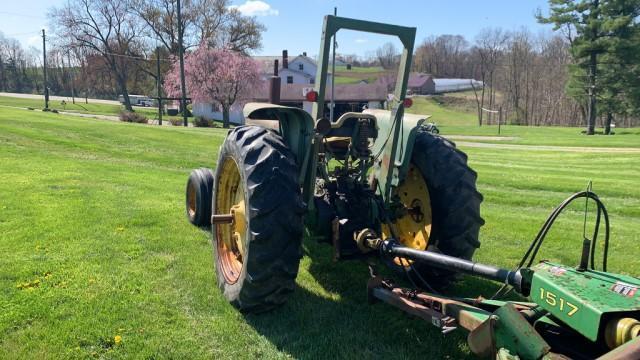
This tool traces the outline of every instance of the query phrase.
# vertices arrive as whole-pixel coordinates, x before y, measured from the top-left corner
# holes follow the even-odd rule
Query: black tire
[[[270,310],[284,303],[294,288],[300,260],[302,256],[303,218],[305,207],[301,198],[301,192],[297,181],[298,173],[294,155],[287,147],[281,137],[276,132],[255,126],[240,126],[230,131],[221,148],[214,184],[213,214],[226,213],[229,209],[216,209],[216,192],[219,185],[223,162],[230,157],[237,166],[244,192],[246,230],[242,268],[236,282],[230,283],[223,273],[223,262],[218,244],[222,235],[217,225],[212,229],[217,279],[219,287],[228,301],[243,312],[261,312]]]
[[[201,227],[210,225],[211,211],[211,205],[213,181],[213,173],[210,169],[204,168],[200,168],[192,171],[188,179],[185,193],[186,203],[186,216],[193,225]]]
[[[471,260],[475,250],[481,245],[478,239],[480,227],[485,224],[480,214],[480,205],[484,197],[478,192],[476,187],[477,173],[468,166],[466,154],[456,148],[454,143],[446,139],[423,130],[419,130],[416,139],[412,155],[412,162],[421,172],[427,184],[431,201],[432,219],[432,230],[429,242],[429,250],[438,251],[444,254],[464,259]],[[432,286],[440,288],[447,286],[455,279],[455,273],[431,268],[422,264],[416,264],[415,268]]]

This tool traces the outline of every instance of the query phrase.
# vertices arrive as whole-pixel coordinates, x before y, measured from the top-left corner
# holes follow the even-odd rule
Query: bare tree
[[[129,68],[132,64],[131,57],[136,55],[136,49],[142,45],[142,25],[132,12],[128,1],[112,0],[69,0],[63,7],[52,9],[50,16],[56,26],[56,32],[59,37],[67,40],[69,46],[85,48],[91,52],[100,56],[111,71],[124,100],[126,110],[132,111],[128,88]]]
[[[182,2],[181,17],[184,37],[183,46],[185,51],[204,42],[209,46],[215,48],[225,47],[244,53],[261,47],[261,34],[266,28],[254,18],[242,15],[236,8],[230,8],[230,0],[188,0]],[[173,56],[178,54],[177,0],[131,0],[135,3],[131,10],[147,25],[147,35],[153,39],[157,39]]]
[[[483,122],[483,114],[482,110],[485,100],[485,89],[489,89],[489,108],[493,110],[495,89],[493,81],[498,63],[498,61],[504,50],[504,47],[508,39],[507,35],[501,28],[484,28],[476,37],[474,51],[477,56],[480,75],[480,79],[483,83],[481,94],[478,104],[478,118],[480,127]]]
[[[399,52],[396,48],[394,44],[390,42],[387,42],[380,47],[376,51],[376,57],[381,65],[385,69],[391,69],[395,68],[398,63],[399,57]]]
[[[468,49],[469,45],[463,36],[459,35],[446,35],[432,36],[425,39],[417,48],[414,63],[414,70],[429,73],[441,77],[460,78],[473,76],[473,66],[469,66],[469,53]]]

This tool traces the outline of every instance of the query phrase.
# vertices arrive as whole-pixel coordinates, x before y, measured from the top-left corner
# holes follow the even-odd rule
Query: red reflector
[[[306,100],[310,102],[316,102],[318,99],[318,93],[315,91],[308,91],[306,95]]]
[[[405,108],[410,108],[413,104],[413,103],[412,99],[408,98],[404,99],[404,100],[403,104]]]

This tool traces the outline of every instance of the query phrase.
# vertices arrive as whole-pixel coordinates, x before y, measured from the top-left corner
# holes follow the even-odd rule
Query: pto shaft
[[[381,251],[385,254],[409,259],[421,262],[440,269],[469,274],[474,275],[513,286],[518,292],[522,293],[522,275],[520,271],[512,271],[488,265],[478,263],[430,251],[423,251],[410,248],[397,244],[396,242],[387,240],[382,243]]]

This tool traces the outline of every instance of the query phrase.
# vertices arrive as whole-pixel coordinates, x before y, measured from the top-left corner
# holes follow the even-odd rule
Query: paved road
[[[119,117],[114,115],[106,115],[98,114],[82,113],[74,112],[60,111],[57,113],[61,114],[73,116],[103,120],[114,121],[120,121]],[[15,106],[4,105],[0,105],[0,108],[4,107],[7,108],[12,108],[24,110],[28,110],[27,108]],[[158,125],[159,121],[156,119],[149,119],[148,122],[149,125]],[[168,120],[163,121],[163,126],[174,126]],[[188,127],[193,127],[193,123],[189,122]],[[35,109],[31,111],[38,111],[43,112],[39,109]]]
[[[19,98],[34,99],[38,99],[44,101],[44,96],[42,95],[27,94],[17,93],[12,93],[0,92],[0,96],[14,97]],[[119,102],[114,100],[92,99],[88,99],[88,103],[100,104],[104,104],[117,105],[121,104]],[[71,97],[55,96],[50,96],[50,101],[61,101],[63,100],[71,104],[72,99]],[[85,99],[84,98],[76,97],[76,102],[83,104]]]

